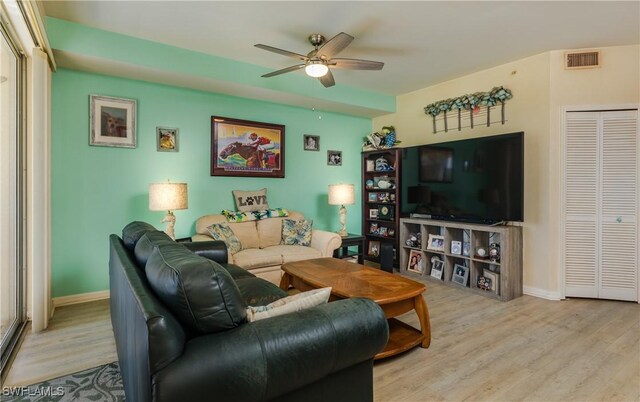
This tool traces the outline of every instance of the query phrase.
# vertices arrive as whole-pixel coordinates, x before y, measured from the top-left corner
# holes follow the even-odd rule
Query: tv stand
[[[473,224],[440,220],[426,219],[402,218],[400,222],[400,272],[406,275],[440,283],[500,300],[507,301],[521,296],[523,284],[522,263],[523,259],[522,246],[522,228],[518,226],[504,226],[505,221],[492,225]],[[456,264],[468,268],[468,276],[464,286],[452,280]],[[499,261],[492,261],[487,255],[483,256],[477,254],[478,249],[483,248],[487,253],[492,242],[498,244],[500,249]],[[408,269],[411,253],[422,256],[422,272]],[[441,278],[431,276],[433,256],[444,262]],[[433,249],[428,243],[429,235],[443,236],[443,249]],[[408,246],[406,242],[410,233],[421,233],[421,244],[416,247]],[[477,285],[480,276],[491,278],[493,283],[492,290],[483,290]],[[452,242],[461,242],[462,250],[452,248]],[[465,242],[469,253],[464,254]]]

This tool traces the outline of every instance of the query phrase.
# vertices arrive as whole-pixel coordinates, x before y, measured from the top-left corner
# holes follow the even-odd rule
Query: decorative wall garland
[[[458,130],[461,130],[461,112],[463,109],[469,111],[470,123],[470,127],[474,128],[473,113],[481,106],[487,107],[487,121],[486,125],[490,127],[490,110],[492,106],[501,105],[501,123],[505,124],[505,102],[512,98],[512,91],[501,86],[493,88],[490,92],[478,92],[444,100],[439,101],[428,105],[424,108],[425,114],[432,116],[433,122],[433,133],[437,133],[436,126],[436,116],[444,112],[444,131],[448,132],[447,112],[452,111],[457,109],[458,116]]]

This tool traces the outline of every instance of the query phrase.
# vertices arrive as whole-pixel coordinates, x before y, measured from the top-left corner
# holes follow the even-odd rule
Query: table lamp
[[[149,209],[153,211],[159,211],[166,210],[167,214],[160,223],[167,222],[168,224],[165,231],[171,238],[175,240],[175,233],[174,228],[176,220],[172,210],[188,209],[188,204],[187,183],[173,183],[167,182],[165,183],[151,183],[149,186]]]
[[[353,184],[337,184],[333,185],[329,185],[328,196],[328,203],[331,205],[341,205],[340,212],[340,219],[341,229],[337,232],[340,236],[345,237],[348,235],[346,228],[346,209],[345,205],[350,205],[355,203],[355,190]]]

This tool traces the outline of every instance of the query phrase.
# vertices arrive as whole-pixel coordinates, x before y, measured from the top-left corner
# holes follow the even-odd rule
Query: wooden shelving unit
[[[365,245],[365,261],[380,262],[380,256],[369,254],[371,242],[391,243],[394,250],[394,266],[398,267],[398,258],[400,207],[400,178],[402,154],[400,149],[389,149],[385,150],[366,151],[362,153],[362,183],[363,193],[362,200],[363,204],[362,233],[366,238]],[[376,161],[381,158],[385,159],[388,165],[388,169],[376,169]],[[381,180],[388,183],[392,183],[392,187],[386,188],[381,188],[378,184]],[[380,213],[385,207],[390,212],[391,216],[385,217]],[[372,217],[371,210],[378,211],[378,217]],[[379,228],[377,233],[371,232],[375,227]]]
[[[400,250],[399,255],[400,271],[404,274],[442,283],[451,286],[465,289],[486,296],[506,301],[522,296],[522,228],[518,226],[492,226],[423,219],[414,219],[402,218],[399,223],[400,231]],[[497,243],[500,248],[499,260],[495,261],[476,255],[477,248],[484,248],[487,252],[491,243]],[[456,264],[470,268],[466,286],[451,281]],[[421,274],[408,270],[409,257],[412,250],[419,252],[422,257],[423,269]],[[495,290],[484,290],[477,287],[478,276],[488,276],[497,279]],[[434,256],[445,262],[442,277],[438,279],[431,276],[432,260]],[[435,251],[430,249],[428,243],[429,235],[444,236],[444,251]],[[451,245],[453,240],[463,243],[468,243],[469,255],[457,254],[452,253]],[[411,233],[421,233],[422,240],[419,248],[406,246],[406,241]]]

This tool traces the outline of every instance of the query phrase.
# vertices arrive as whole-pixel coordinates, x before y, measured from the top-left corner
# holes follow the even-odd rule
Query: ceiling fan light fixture
[[[316,78],[325,76],[329,70],[328,66],[319,61],[310,61],[305,67],[305,73],[309,76]]]

